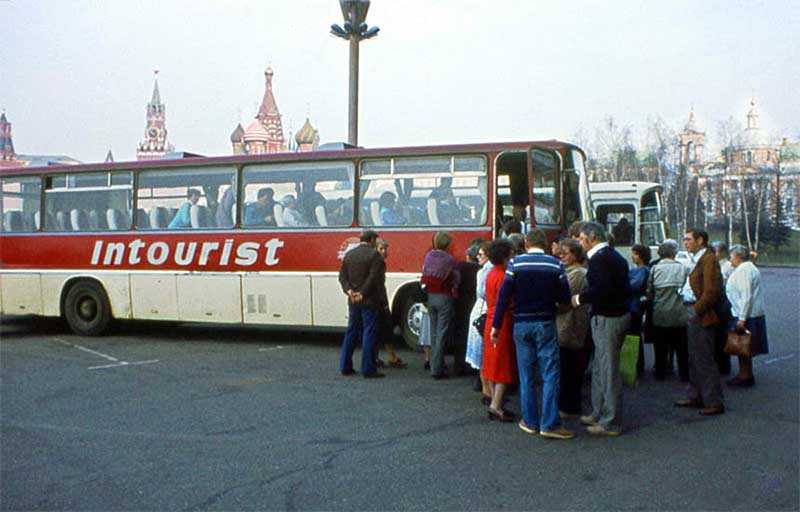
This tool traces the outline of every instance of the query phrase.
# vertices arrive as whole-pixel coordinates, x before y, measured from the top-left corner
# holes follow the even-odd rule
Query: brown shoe
[[[676,400],[673,405],[677,407],[696,408],[702,408],[703,406],[702,402],[697,399],[684,399],[680,400]]]
[[[705,416],[717,415],[724,414],[725,410],[724,406],[720,404],[720,405],[710,407],[702,408],[699,412],[699,414]]]

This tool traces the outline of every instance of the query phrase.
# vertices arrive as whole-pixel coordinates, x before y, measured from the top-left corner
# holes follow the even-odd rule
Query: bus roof
[[[550,149],[575,149],[584,153],[579,147],[569,143],[552,139],[544,141],[528,141],[428,146],[369,148],[358,148],[328,151],[274,153],[257,155],[233,155],[213,157],[194,157],[179,159],[166,159],[120,162],[103,162],[75,165],[57,165],[42,167],[19,167],[0,169],[0,176],[53,173],[66,171],[71,173],[96,171],[127,170],[189,166],[235,165],[239,164],[329,160],[345,158],[365,158],[386,156],[425,155],[503,151],[512,150],[526,150],[533,145]]]
[[[660,184],[653,182],[620,181],[616,182],[596,182],[590,183],[590,192],[593,194],[617,194],[622,195],[634,193],[635,194],[643,194],[655,188],[661,188]]]

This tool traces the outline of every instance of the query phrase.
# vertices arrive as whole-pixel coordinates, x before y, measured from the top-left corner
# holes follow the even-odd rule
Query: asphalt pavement
[[[671,404],[684,390],[677,378],[656,383],[648,372],[637,388],[624,390],[624,434],[618,438],[595,438],[570,421],[578,436],[566,442],[525,435],[515,424],[490,423],[468,378],[434,381],[423,371],[420,355],[410,351],[400,353],[411,365],[405,370],[387,370],[385,380],[341,377],[336,369],[341,334],[193,324],[123,323],[109,336],[93,338],[74,337],[58,320],[4,319],[0,327],[0,510],[620,510],[797,510],[800,506],[800,387],[800,307],[800,269],[764,268],[771,354],[756,358],[754,389],[725,389],[726,415],[707,418]],[[652,365],[652,351],[647,347],[648,367]]]

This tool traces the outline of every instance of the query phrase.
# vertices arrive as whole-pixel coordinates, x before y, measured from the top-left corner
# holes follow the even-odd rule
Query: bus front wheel
[[[422,313],[424,306],[421,302],[415,300],[414,294],[410,294],[405,300],[400,319],[403,339],[406,345],[413,350],[417,350],[419,346],[419,339],[422,323]]]
[[[76,334],[84,336],[97,336],[106,331],[112,319],[110,305],[106,293],[100,285],[93,281],[80,281],[70,288],[65,299],[64,316],[69,326]]]

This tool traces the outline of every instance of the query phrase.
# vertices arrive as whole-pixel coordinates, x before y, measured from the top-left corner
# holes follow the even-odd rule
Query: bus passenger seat
[[[319,226],[328,226],[328,224],[325,209],[323,205],[320,205],[315,208],[315,215]]]
[[[89,228],[94,231],[104,231],[108,229],[106,215],[102,215],[98,210],[91,210],[88,214],[88,218]]]
[[[150,219],[146,211],[142,208],[138,208],[136,212],[136,224],[137,228],[142,229],[150,229]]]
[[[439,225],[440,223],[438,218],[437,205],[437,200],[434,198],[429,198],[427,201],[427,209],[429,220],[431,225]]]
[[[284,222],[283,217],[284,209],[282,204],[276,203],[273,210],[274,214],[275,221],[278,227],[284,227],[286,226]]]
[[[56,225],[55,227],[57,231],[70,231],[69,221],[68,217],[64,211],[58,211],[55,215]]]
[[[70,223],[73,231],[85,231],[89,230],[89,220],[86,211],[79,209],[72,209],[70,212]]]
[[[45,212],[45,225],[43,228],[41,225],[41,212],[37,210],[34,214],[34,224],[36,230],[55,230],[55,219],[52,213],[48,212]]]
[[[111,208],[107,210],[107,222],[109,230],[125,230],[129,228],[129,223],[127,217],[124,212],[118,209]]]
[[[4,213],[3,222],[3,227],[4,231],[10,232],[23,231],[24,229],[22,215],[22,211],[8,211]]]
[[[372,223],[376,226],[382,226],[383,224],[380,217],[380,208],[379,201],[375,200],[370,203],[370,212]]]
[[[150,225],[151,229],[161,229],[166,227],[168,223],[169,211],[166,207],[156,206],[151,209],[150,214]]]
[[[203,206],[199,205],[192,205],[190,210],[190,214],[191,224],[192,228],[201,228],[208,227],[208,223],[209,213],[207,208]]]

